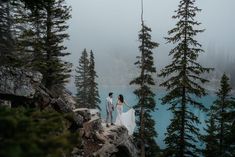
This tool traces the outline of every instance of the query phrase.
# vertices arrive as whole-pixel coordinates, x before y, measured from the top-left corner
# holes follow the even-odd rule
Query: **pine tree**
[[[227,153],[229,157],[234,157],[235,155],[235,98],[233,98],[230,104],[230,111],[228,111],[228,112],[225,116],[226,120],[232,125],[229,127],[229,131],[228,134],[225,139],[225,142],[228,147],[227,148]]]
[[[19,1],[13,1],[12,3],[13,7],[12,11],[14,15],[13,17],[14,22],[13,26],[14,30],[14,34],[16,43],[16,52],[19,59],[21,61],[20,66],[26,67],[29,68],[29,67],[33,69],[33,70],[42,71],[43,67],[45,67],[44,63],[43,50],[43,46],[45,42],[43,42],[43,32],[45,32],[45,29],[42,29],[43,25],[43,19],[46,19],[45,12],[42,11],[42,8],[38,8],[38,7],[28,9],[23,2]]]
[[[46,0],[39,0],[35,1],[29,0],[19,0],[21,1],[25,4],[26,8],[30,9],[34,9],[38,8],[36,9],[42,8],[43,4],[44,6],[44,1],[48,1]],[[18,0],[12,0],[15,2],[16,1],[20,1]]]
[[[151,86],[155,85],[155,83],[152,77],[152,74],[157,72],[154,66],[154,61],[153,54],[152,50],[158,46],[158,43],[151,41],[151,34],[150,36],[151,29],[146,26],[142,22],[142,28],[139,35],[139,42],[140,40],[141,44],[139,47],[140,53],[141,51],[141,56],[137,56],[138,60],[135,64],[140,70],[141,71],[139,76],[129,83],[132,85],[137,85],[139,88],[134,91],[134,93],[138,98],[138,104],[133,107],[137,109],[137,114],[138,119],[137,124],[137,131],[135,135],[137,139],[140,143],[139,144],[141,148],[141,157],[148,156],[156,156],[157,150],[158,152],[158,147],[155,141],[157,134],[155,130],[155,122],[152,118],[151,113],[155,111],[156,105],[155,98],[154,100],[155,94],[151,91]]]
[[[43,77],[43,82],[47,88],[51,89],[54,86],[59,86],[63,88],[65,83],[67,82],[70,75],[69,73],[71,72],[70,67],[71,69],[71,64],[67,62],[62,60],[62,57],[69,55],[69,53],[65,51],[68,49],[64,45],[64,40],[68,38],[70,36],[65,31],[68,29],[67,20],[69,20],[71,16],[70,14],[71,8],[66,5],[65,0],[48,0],[44,2],[43,10],[44,9],[46,17],[42,22],[45,30],[45,36],[43,36],[44,50],[44,61],[45,67],[40,71],[43,73],[44,79]],[[42,28],[43,30],[43,27],[39,27]]]
[[[154,65],[153,50],[154,48],[158,47],[158,43],[152,41],[150,31],[151,33],[151,29],[144,24],[143,17],[143,0],[142,2],[142,16],[141,18],[142,22],[141,29],[139,33],[139,40],[141,44],[139,47],[141,54],[140,56],[137,56],[138,61],[134,64],[139,68],[140,72],[139,76],[130,82],[130,85],[135,85],[139,88],[134,91],[134,93],[138,99],[138,103],[133,107],[136,109],[137,119],[137,129],[134,134],[140,148],[140,156],[143,157],[147,156],[151,157],[156,155],[159,150],[159,148],[155,140],[157,136],[157,132],[155,130],[155,122],[152,117],[151,113],[155,111],[156,105],[155,98],[154,100],[155,95],[151,88],[155,83],[153,79],[152,74],[156,73],[156,69]]]
[[[65,84],[70,76],[71,68],[71,64],[63,60],[63,56],[64,57],[70,54],[67,52],[67,47],[64,46],[64,42],[69,36],[66,31],[68,29],[67,20],[69,20],[71,16],[70,13],[71,7],[67,6],[64,0],[40,0],[36,2],[26,0],[25,2],[26,6],[24,11],[21,11],[22,7],[17,8],[15,15],[16,26],[20,26],[24,28],[17,35],[17,48],[18,54],[22,54],[22,57],[25,58],[25,66],[31,67],[33,69],[39,71],[43,74],[43,83],[48,89],[52,89],[54,87],[60,87],[56,89],[58,92],[63,89]],[[20,2],[16,3],[19,4]]]
[[[14,54],[14,40],[12,34],[12,18],[10,14],[10,1],[2,0],[0,0],[0,65],[9,66],[11,66],[16,60],[16,58]]]
[[[31,29],[27,29],[24,31],[23,32],[19,38],[22,38],[22,41],[19,42],[18,45],[21,46],[21,43],[25,49],[26,50],[22,49],[27,53],[26,57],[29,56],[30,56],[30,60],[27,60],[29,67],[30,67],[34,70],[39,71],[44,74],[46,73],[47,66],[47,62],[44,61],[46,60],[45,53],[46,55],[44,46],[45,40],[44,33],[46,30],[44,26],[43,25],[43,21],[46,17],[46,13],[44,12],[42,8],[36,7],[35,8],[31,8],[30,11],[27,16],[28,16],[27,20],[26,21],[28,24],[32,26],[32,28]]]
[[[226,144],[226,138],[229,133],[230,133],[230,129],[232,125],[232,122],[227,120],[226,115],[230,112],[232,111],[232,107],[233,107],[232,103],[233,101],[230,94],[232,89],[230,86],[229,82],[229,78],[224,74],[221,79],[220,85],[220,89],[216,92],[217,98],[214,102],[211,109],[213,111],[215,119],[215,123],[218,131],[217,132],[216,137],[217,135],[218,145],[218,155],[219,157],[223,157],[226,156],[227,150],[229,147],[230,146]]]
[[[207,134],[203,136],[203,141],[204,141],[206,145],[205,150],[203,150],[203,155],[206,157],[215,157],[219,156],[218,153],[218,147],[217,132],[217,128],[215,122],[215,118],[210,112],[209,116],[209,120],[206,121],[207,125],[205,129],[206,133]]]
[[[75,85],[77,89],[77,95],[76,93],[77,102],[78,106],[76,107],[86,107],[86,109],[89,105],[88,99],[89,85],[89,64],[88,54],[85,48],[84,51],[83,51],[79,61],[79,65],[76,69],[75,84]]]
[[[95,79],[98,77],[95,70],[95,67],[94,54],[92,50],[90,52],[89,70],[89,77],[88,81],[89,81],[88,87],[89,85],[88,94],[88,104],[89,104],[88,108],[96,108],[100,109],[99,103],[101,103],[99,95],[98,86],[98,84],[97,84]]]
[[[171,120],[171,124],[168,126],[166,135],[165,142],[167,146],[166,151],[167,156],[184,157],[194,157],[199,156],[200,149],[196,146],[200,136],[199,130],[196,126],[201,123],[200,122],[197,116],[192,112],[192,108],[198,109],[202,111],[206,111],[206,108],[197,99],[202,97],[206,95],[206,90],[200,85],[209,81],[205,79],[200,76],[200,75],[211,70],[212,69],[206,68],[197,63],[197,59],[199,55],[203,51],[200,44],[195,40],[195,36],[199,33],[205,31],[203,30],[194,29],[201,24],[194,19],[198,11],[202,11],[195,6],[195,0],[181,0],[179,6],[178,10],[176,10],[176,15],[172,18],[178,20],[176,27],[168,32],[169,36],[166,39],[168,43],[176,44],[176,46],[170,51],[169,55],[172,56],[172,63],[163,68],[159,76],[164,78],[169,77],[167,80],[160,84],[160,86],[165,87],[168,92],[162,99],[162,104],[170,105],[169,110],[171,110],[173,114],[173,118]]]

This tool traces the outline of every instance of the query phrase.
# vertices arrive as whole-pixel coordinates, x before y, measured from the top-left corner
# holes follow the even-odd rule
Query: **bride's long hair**
[[[124,98],[123,95],[120,94],[119,97],[120,102],[123,103],[124,102]]]

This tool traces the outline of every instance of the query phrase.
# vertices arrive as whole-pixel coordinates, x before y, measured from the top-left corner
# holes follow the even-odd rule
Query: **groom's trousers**
[[[110,118],[111,122],[112,124],[113,122],[113,120],[112,111],[108,111],[107,109],[106,113],[107,112],[106,122],[107,124]]]

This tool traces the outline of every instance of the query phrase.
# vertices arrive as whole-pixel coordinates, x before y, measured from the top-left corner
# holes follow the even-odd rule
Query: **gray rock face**
[[[89,109],[87,108],[79,108],[72,111],[75,113],[81,115],[84,119],[84,121],[89,121],[91,118],[91,113]]]
[[[76,108],[75,105],[76,107],[76,102],[74,97],[72,96],[72,92],[71,94],[68,90],[63,90],[61,96],[62,94],[61,98],[64,102],[70,106],[70,108],[74,110]]]
[[[65,90],[64,89],[60,95],[55,92],[51,91],[50,91],[44,87],[41,83],[43,77],[41,73],[29,70],[21,69],[20,68],[0,67],[0,99],[7,100],[11,100],[19,98],[23,98],[26,101],[31,99],[32,100],[33,99],[36,104],[44,106],[55,105],[56,108],[62,112],[69,113],[67,112],[72,112],[72,111],[75,107],[76,102],[75,101],[71,95]]]
[[[136,157],[138,156],[138,152],[133,140],[132,137],[129,136],[128,133],[127,129],[123,126],[113,126],[109,128],[107,128],[105,129],[103,135],[106,139],[105,144],[102,146],[103,147],[93,154],[94,157],[117,157],[121,156],[130,157]]]
[[[5,95],[15,95],[21,97],[29,98],[29,99],[34,97],[34,94],[35,96],[37,85],[38,87],[41,82],[42,78],[42,74],[38,72],[28,71],[21,69],[5,67],[1,67],[0,70],[0,94]]]
[[[73,115],[73,124],[78,127],[78,126],[82,126],[83,122],[83,118],[81,115],[77,115],[73,113],[73,109],[75,108],[75,103],[76,103],[72,96],[66,91],[64,90],[61,95],[57,95],[57,93],[52,91],[50,91],[44,87],[41,83],[42,79],[43,78],[41,73],[33,71],[23,69],[15,68],[4,67],[0,67],[0,99],[5,100],[12,101],[16,101],[20,100],[20,104],[24,103],[39,107],[43,109],[44,108],[48,106],[54,107],[53,108],[57,111],[63,113],[72,113]],[[3,101],[1,102],[5,102],[7,101]]]
[[[73,111],[69,104],[65,103],[65,101],[63,101],[60,97],[56,99],[54,99],[51,101],[51,105],[58,111],[64,113],[68,113],[73,112]]]

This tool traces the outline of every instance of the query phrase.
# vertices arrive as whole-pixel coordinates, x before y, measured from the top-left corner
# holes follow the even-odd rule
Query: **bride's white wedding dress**
[[[123,112],[123,105],[122,103],[118,103],[117,108],[117,115],[115,124],[118,125],[122,125],[126,127],[128,131],[128,134],[131,135],[132,135],[136,126],[135,119],[135,110],[132,108],[127,111],[128,112]]]

